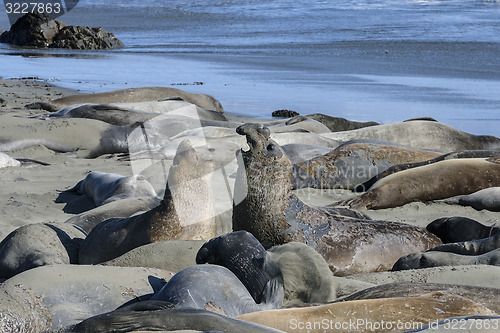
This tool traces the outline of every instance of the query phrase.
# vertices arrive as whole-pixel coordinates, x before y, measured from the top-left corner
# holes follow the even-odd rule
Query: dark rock
[[[23,46],[49,48],[89,49],[93,50],[100,49],[119,48],[125,45],[112,34],[107,32],[101,28],[96,28],[68,26],[58,20],[52,19],[44,14],[34,13],[29,13],[18,19],[8,32],[3,33],[0,37],[0,42],[13,44]]]
[[[51,19],[51,18],[43,14],[33,13],[28,13],[17,20],[11,27],[10,31],[3,33],[0,37],[0,42],[23,46],[42,47],[47,47],[51,44],[54,37],[65,24],[59,21]]]
[[[273,112],[272,111],[272,116],[274,117],[291,118],[297,116],[299,116],[299,113],[295,111],[291,110],[284,109],[280,110],[277,110]]]
[[[60,30],[49,47],[54,48],[86,49],[92,49],[90,50],[101,49],[120,48],[124,46],[122,42],[116,38],[113,34],[107,32],[101,28],[97,28],[66,26]]]

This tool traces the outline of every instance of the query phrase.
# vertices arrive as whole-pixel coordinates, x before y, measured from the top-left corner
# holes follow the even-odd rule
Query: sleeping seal
[[[117,200],[134,197],[158,197],[152,185],[141,175],[136,175],[124,176],[116,174],[97,171],[92,171],[82,180],[77,183],[74,187],[65,191],[69,193],[73,192],[81,195],[85,195],[93,201],[96,207],[98,207]]]
[[[500,157],[486,159],[472,158],[445,160],[435,163],[395,173],[384,178],[373,185],[369,190],[359,197],[346,201],[351,208],[362,209],[380,209],[398,207],[411,202],[437,200],[455,196],[473,193],[482,189],[500,186]]]
[[[129,103],[142,102],[163,99],[171,97],[178,97],[190,103],[195,104],[201,108],[208,110],[212,110],[223,113],[223,108],[220,102],[210,95],[189,93],[175,88],[165,87],[143,87],[139,88],[131,88],[100,93],[86,94],[80,94],[63,97],[49,102],[39,102],[30,104],[25,107],[30,108],[41,108],[53,112],[73,104],[92,103],[100,104],[107,103]]]
[[[292,193],[292,164],[278,144],[270,138],[270,131],[261,124],[245,124],[237,128],[237,133],[245,136],[250,149],[246,151],[241,150],[238,157],[239,165],[235,187],[235,204],[233,210],[233,230],[246,230],[252,233],[266,248],[293,241],[303,242],[312,247],[322,255],[328,263],[331,270],[337,275],[344,275],[365,272],[388,270],[403,255],[427,249],[440,243],[435,236],[420,228],[404,224],[379,221],[363,220],[360,213],[356,218],[349,218],[341,215],[337,210],[308,206]]]
[[[142,214],[126,218],[105,221],[94,227],[85,240],[79,254],[79,263],[84,264],[95,264],[113,259],[139,246],[155,242],[171,239],[210,239],[216,236],[215,211],[210,184],[210,180],[213,170],[213,161],[199,161],[197,154],[187,139],[180,144],[169,173],[164,197],[159,206]]]

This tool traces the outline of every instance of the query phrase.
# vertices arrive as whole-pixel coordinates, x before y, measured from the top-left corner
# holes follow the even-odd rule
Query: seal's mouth
[[[248,123],[240,126],[236,129],[236,132],[241,135],[245,135],[248,144],[250,148],[248,151],[241,150],[242,153],[246,155],[252,153],[262,152],[264,156],[269,157],[276,157],[278,158],[283,156],[283,152],[277,143],[270,139],[270,129],[261,124]]]

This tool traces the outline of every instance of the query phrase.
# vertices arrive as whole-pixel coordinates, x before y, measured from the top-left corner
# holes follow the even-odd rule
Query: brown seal
[[[80,264],[92,264],[111,260],[135,248],[147,244],[172,239],[199,239],[208,240],[216,236],[215,211],[210,184],[210,178],[213,171],[213,161],[198,161],[197,154],[188,140],[184,140],[179,146],[173,165],[170,170],[164,197],[159,206],[142,214],[126,218],[105,221],[94,227],[85,240],[80,250],[79,259]]]
[[[357,198],[347,202],[352,208],[363,209],[380,209],[398,207],[411,202],[436,200],[448,198],[460,195],[470,194],[486,188],[500,186],[500,165],[495,158],[483,159],[475,158],[458,159],[446,160],[424,166],[398,172],[382,179],[372,186],[369,191]]]
[[[360,213],[349,217],[335,209],[309,207],[292,193],[292,164],[279,145],[271,139],[269,130],[260,124],[246,124],[237,128],[238,134],[245,135],[250,149],[246,152],[241,150],[240,164],[235,185],[235,206],[233,210],[233,230],[249,230],[266,248],[279,244],[295,241],[303,242],[317,250],[325,259],[334,273],[338,275],[387,270],[400,258],[402,253],[413,253],[415,248],[426,249],[441,243],[435,236],[420,228],[400,223],[365,220]]]
[[[318,188],[322,189],[327,188],[333,188],[353,189],[378,174],[395,165],[406,163],[420,162],[435,158],[441,154],[436,152],[397,145],[389,142],[374,140],[351,140],[346,143],[341,145],[334,150],[322,156],[306,161],[294,165],[294,178],[293,183],[295,188],[310,187]]]
[[[237,317],[239,319],[261,324],[288,332],[308,332],[312,333],[335,332],[378,332],[382,333],[407,331],[408,329],[419,328],[431,322],[451,317],[473,314],[496,315],[492,310],[466,298],[457,295],[438,292],[433,292],[412,297],[397,297],[351,301],[308,307],[271,310],[245,314]]]

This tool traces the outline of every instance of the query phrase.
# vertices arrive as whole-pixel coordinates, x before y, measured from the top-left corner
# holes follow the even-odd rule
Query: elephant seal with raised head
[[[342,216],[337,210],[308,206],[292,193],[292,164],[278,144],[270,138],[270,131],[261,124],[245,124],[237,128],[237,133],[246,136],[249,150],[239,152],[239,165],[235,187],[235,205],[233,209],[233,230],[248,230],[267,248],[272,246],[295,241],[306,243],[320,253],[327,262],[331,270],[337,275],[344,275],[356,273],[387,270],[403,255],[415,252],[413,249],[425,250],[439,244],[439,239],[421,228],[399,223],[365,220],[360,215],[356,218]]]
[[[83,264],[95,264],[113,259],[139,246],[155,242],[172,239],[201,239],[208,240],[216,236],[215,210],[211,188],[210,179],[214,169],[212,161],[199,161],[196,152],[187,139],[180,144],[169,173],[164,197],[159,206],[142,214],[126,218],[105,221],[94,227],[85,240],[79,254],[79,262]]]

